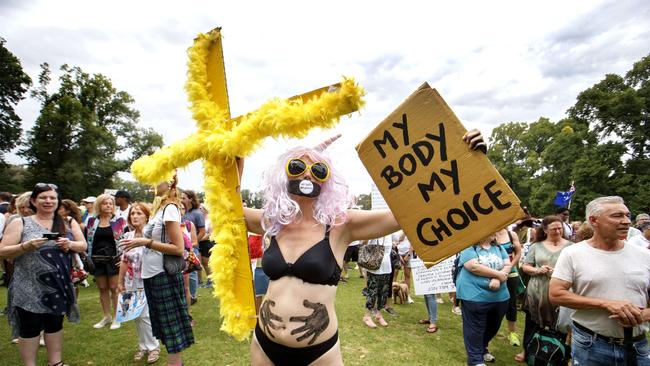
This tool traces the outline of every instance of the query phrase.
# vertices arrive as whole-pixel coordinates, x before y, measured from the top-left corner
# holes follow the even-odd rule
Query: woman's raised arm
[[[357,240],[365,240],[379,238],[397,231],[400,227],[393,214],[388,208],[384,210],[348,210],[348,218],[347,227],[350,237],[350,242]]]

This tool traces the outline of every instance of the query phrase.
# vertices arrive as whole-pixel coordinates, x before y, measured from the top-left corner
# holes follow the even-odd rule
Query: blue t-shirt
[[[462,266],[468,261],[478,258],[479,263],[486,265],[495,270],[501,270],[504,266],[504,260],[508,258],[506,251],[500,246],[492,246],[488,249],[483,249],[479,244],[465,249],[460,253],[459,266],[461,267],[457,281],[457,298],[468,301],[479,302],[501,302],[509,299],[509,293],[507,287],[506,282],[501,282],[500,288],[495,291],[489,289],[490,278],[475,275]]]

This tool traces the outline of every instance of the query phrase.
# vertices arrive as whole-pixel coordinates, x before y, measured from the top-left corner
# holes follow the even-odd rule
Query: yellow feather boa
[[[207,57],[211,43],[217,35],[211,33],[199,35],[194,44],[189,50],[188,79],[185,87],[190,101],[192,114],[197,121],[198,133],[159,150],[150,156],[143,157],[133,162],[131,172],[141,182],[153,185],[170,178],[173,169],[183,167],[198,159],[204,159],[206,202],[215,231],[210,238],[218,244],[213,248],[210,263],[215,294],[220,300],[220,312],[224,320],[221,329],[240,341],[250,336],[250,320],[255,318],[255,308],[244,308],[237,300],[234,282],[236,276],[235,269],[239,261],[248,259],[237,257],[238,248],[247,247],[246,230],[241,213],[240,200],[233,200],[228,192],[233,189],[226,180],[228,166],[232,168],[236,157],[248,156],[259,147],[266,136],[304,137],[313,127],[330,128],[337,123],[341,115],[360,108],[363,104],[364,90],[350,78],[344,78],[339,89],[305,101],[298,99],[291,100],[271,99],[256,111],[237,119],[227,119],[228,111],[224,111],[210,97],[207,67]]]

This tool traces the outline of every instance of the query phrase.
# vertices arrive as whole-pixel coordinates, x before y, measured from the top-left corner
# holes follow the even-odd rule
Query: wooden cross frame
[[[141,182],[154,185],[169,178],[173,170],[200,159],[204,162],[205,196],[211,222],[214,229],[210,239],[217,243],[212,250],[210,261],[215,294],[220,300],[220,315],[224,318],[221,329],[239,340],[246,339],[254,328],[256,320],[252,280],[246,230],[239,188],[239,178],[236,160],[249,155],[259,146],[266,137],[303,137],[314,127],[329,128],[336,124],[341,116],[357,111],[363,104],[364,90],[351,79],[284,100],[276,98],[264,104],[257,110],[246,115],[231,119],[228,98],[220,27],[205,34],[199,34],[189,51],[187,91],[190,99],[193,116],[197,121],[198,131],[191,136],[161,149],[151,155],[136,160],[131,167],[132,174]]]

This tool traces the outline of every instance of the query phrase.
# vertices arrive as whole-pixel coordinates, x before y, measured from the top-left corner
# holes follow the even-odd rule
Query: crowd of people
[[[132,359],[152,363],[159,360],[161,343],[168,350],[167,365],[183,365],[182,352],[194,343],[192,308],[200,282],[210,288],[208,261],[213,244],[207,212],[194,191],[178,189],[176,177],[155,187],[156,197],[152,203],[132,202],[128,191],[86,197],[79,203],[60,197],[57,185],[39,182],[32,191],[16,195],[0,193],[1,229],[0,255],[3,259],[8,290],[7,313],[24,365],[35,365],[40,341],[47,347],[48,365],[62,366],[63,319],[79,321],[75,287],[87,282],[85,271],[92,275],[99,292],[99,305],[104,316],[93,327],[119,330],[118,303],[121,295],[145,294],[147,305],[136,318],[138,349]],[[459,253],[453,275],[457,292],[449,294],[454,313],[460,316],[468,365],[483,365],[496,359],[488,349],[506,317],[510,343],[523,349],[512,354],[516,361],[532,363],[537,355],[527,346],[538,341],[540,332],[547,332],[564,344],[571,334],[571,355],[576,365],[606,365],[634,357],[640,366],[650,364],[647,339],[650,268],[650,216],[638,213],[632,226],[630,213],[619,197],[601,197],[588,204],[585,222],[569,222],[570,210],[563,208],[538,220],[531,215],[474,243]],[[251,362],[256,365],[343,364],[334,302],[338,284],[346,282],[350,263],[357,260],[360,248],[369,243],[384,245],[379,267],[360,271],[365,280],[365,309],[360,319],[369,328],[390,326],[382,312],[395,316],[394,301],[413,303],[412,265],[417,255],[390,210],[361,210],[354,208],[344,180],[324,152],[327,146],[289,149],[264,175],[265,208],[243,208],[248,231],[258,319],[251,343]],[[439,331],[438,308],[441,294],[423,294],[427,317],[418,322],[428,334]],[[473,129],[463,138],[470,149],[484,149],[481,133]],[[525,313],[523,339],[516,331],[518,309]],[[392,235],[392,240],[375,239]]]

